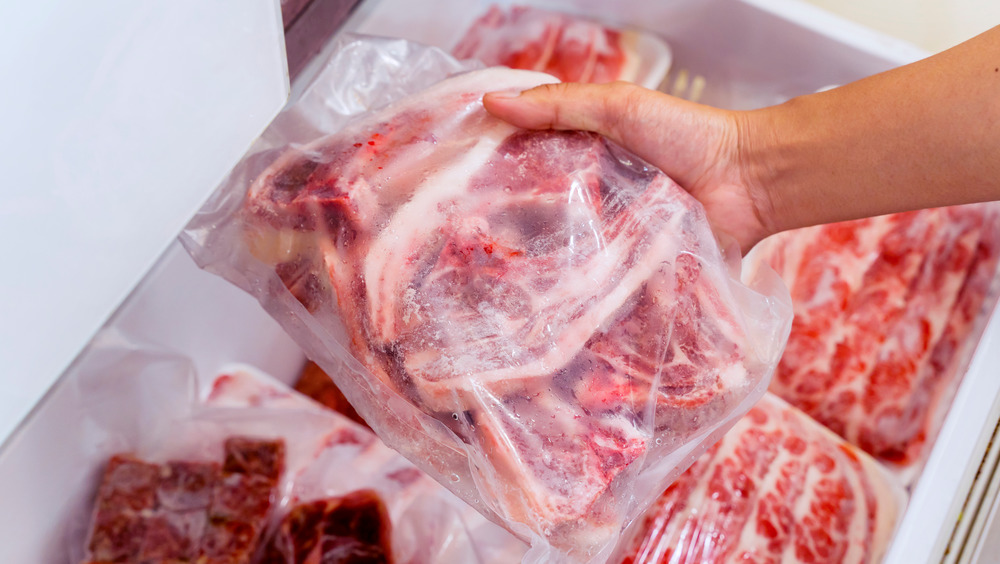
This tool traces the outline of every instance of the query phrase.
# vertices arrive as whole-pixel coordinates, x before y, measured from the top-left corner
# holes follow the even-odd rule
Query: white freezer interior
[[[675,62],[668,83],[682,70],[705,77],[704,102],[730,108],[759,107],[829,85],[848,82],[920,57],[923,53],[791,0],[675,0],[670,2],[570,0],[536,4],[593,14],[617,24],[634,25],[661,34],[670,44]],[[297,347],[249,296],[217,277],[200,271],[175,241],[105,325],[97,339],[111,339],[119,335],[178,351],[190,357],[203,377],[232,362],[250,363],[288,382],[295,376],[304,359]],[[0,560],[7,562],[66,562],[63,535],[71,499],[93,479],[98,462],[84,469],[66,464],[91,439],[80,424],[75,398],[75,377],[100,365],[99,355],[85,349],[0,450],[0,496],[5,510],[0,517],[0,529],[11,535],[0,547]],[[994,317],[988,327],[929,462],[913,495],[886,562],[905,564],[940,560],[997,419],[993,408],[1000,381],[990,370],[1000,363],[1000,319]],[[367,0],[346,25],[348,30],[395,35],[450,46],[469,23],[488,3],[468,0],[440,0],[431,11],[408,0]]]

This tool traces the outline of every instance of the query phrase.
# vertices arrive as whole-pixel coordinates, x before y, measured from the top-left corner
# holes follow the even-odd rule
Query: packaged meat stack
[[[528,547],[498,525],[492,523],[382,443],[371,432],[248,367],[235,367],[206,384],[202,400],[194,398],[195,377],[173,353],[141,348],[109,349],[100,353],[113,360],[101,366],[108,372],[81,375],[78,401],[70,409],[80,409],[91,446],[81,453],[81,494],[69,527],[69,562],[102,563],[294,564],[303,561],[421,564],[482,564],[519,561]],[[82,470],[89,466],[99,468],[96,477]]]
[[[214,379],[204,403],[207,407],[241,411],[258,416],[268,412],[275,421],[308,412],[322,432],[294,436],[296,448],[303,456],[290,461],[284,501],[272,514],[270,532],[259,544],[255,564],[294,564],[301,562],[440,564],[484,564],[519,561],[527,547],[513,536],[487,520],[381,442],[370,431],[338,414],[318,411],[315,403],[249,367],[234,367]],[[315,369],[306,368],[311,380],[316,376]]]
[[[656,89],[665,78],[671,62],[670,49],[661,39],[651,34],[634,30],[621,30],[577,16],[525,6],[510,6],[505,9],[493,5],[483,16],[476,20],[452,50],[452,54],[459,59],[477,59],[489,66],[506,66],[510,68],[545,72],[564,82],[583,82],[600,83],[623,80]]]
[[[740,277],[739,262],[723,254],[699,204],[663,173],[594,134],[522,131],[489,116],[480,104],[484,91],[521,89],[556,80],[540,73],[493,68],[454,76],[422,91],[427,75],[422,71],[413,94],[352,121],[338,132],[312,140],[285,125],[319,114],[329,127],[329,104],[346,97],[333,91],[314,112],[293,107],[295,120],[279,120],[192,222],[182,239],[197,261],[254,294],[315,361],[334,378],[346,397],[381,438],[477,509],[533,544],[536,561],[604,562],[625,525],[762,394],[790,322],[784,289],[763,270]],[[352,58],[366,45],[379,51],[381,42],[351,43]],[[325,88],[351,86],[319,75]],[[381,51],[374,61],[392,59],[396,53]]]
[[[903,510],[903,491],[874,460],[772,394],[768,394],[666,491],[634,528],[633,535],[615,561],[624,564],[716,564],[754,562],[817,562],[847,564],[880,563]]]
[[[988,306],[1000,251],[1000,220],[996,204],[980,204],[896,214],[793,231],[767,239],[754,252],[778,271],[790,288],[796,313],[791,336],[770,389],[853,443],[886,462],[911,469],[922,461],[955,391],[962,370],[969,359]]]

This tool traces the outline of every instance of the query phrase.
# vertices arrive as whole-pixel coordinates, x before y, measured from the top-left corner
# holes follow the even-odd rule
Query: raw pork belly
[[[493,512],[568,551],[590,553],[614,541],[631,493],[617,500],[610,484],[636,461],[647,465],[722,424],[768,370],[746,338],[729,274],[700,205],[670,179],[595,135],[579,132],[526,132],[491,118],[480,106],[484,90],[527,88],[552,79],[546,75],[496,68],[457,76],[323,140],[283,155],[252,186],[245,208],[248,243],[256,257],[272,265],[288,289],[316,316],[335,307],[354,356],[379,380],[451,430],[440,442],[467,457],[479,495]],[[377,405],[356,405],[364,417],[391,442],[394,432],[375,424],[386,417]],[[438,458],[433,447],[393,443],[416,461]],[[425,435],[437,428],[421,422]]]
[[[971,333],[992,281],[1000,243],[995,206],[975,205],[910,212],[804,229],[779,235],[764,242],[760,252],[788,283],[796,311],[791,336],[770,389],[842,436],[883,460],[904,464],[917,460],[951,396],[963,354],[961,345]]]
[[[657,503],[643,517],[621,560],[622,564],[710,564],[756,562],[799,562],[853,564],[880,562],[901,511],[902,495],[872,459],[769,393],[665,492]]]
[[[620,80],[635,80],[637,65],[631,46],[634,42],[633,32],[619,31],[588,20],[564,14],[523,6],[514,6],[505,11],[494,5],[489,11],[476,21],[454,48],[451,53],[459,59],[478,59],[490,66],[499,65],[520,69],[546,72],[565,82],[588,82],[599,83]]]

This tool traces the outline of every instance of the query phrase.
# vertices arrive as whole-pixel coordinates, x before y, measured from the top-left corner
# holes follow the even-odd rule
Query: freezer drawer
[[[597,16],[610,22],[653,31],[666,39],[673,53],[672,71],[661,89],[670,92],[684,75],[702,77],[706,86],[699,101],[721,107],[744,109],[766,106],[832,85],[842,84],[924,57],[926,53],[801,3],[784,0],[705,0],[698,2],[619,2],[612,6],[585,0],[538,2],[544,6]],[[991,407],[1000,390],[1000,380],[990,374],[990,367],[1000,365],[1000,347],[992,344],[1000,328],[998,319],[989,324],[928,462],[912,492],[911,499],[885,562],[904,564],[940,561],[947,554],[954,555],[968,528],[968,520],[956,529],[959,515],[975,509],[980,498],[972,495],[972,484],[998,417]],[[354,30],[379,35],[400,36],[445,47],[451,47],[465,28],[485,8],[486,2],[447,1],[447,10],[424,15],[402,0],[384,0],[368,4],[348,26]]]
[[[671,2],[566,0],[526,3],[590,14],[620,25],[632,25],[658,33],[670,43],[675,61],[664,87],[670,89],[682,73],[704,78],[703,102],[731,108],[760,107],[830,85],[845,83],[919,58],[925,53],[791,0],[676,0]],[[231,361],[251,364],[290,382],[304,359],[301,352],[251,298],[216,277],[200,271],[175,241],[92,339],[93,344],[124,338],[176,350],[191,358],[200,374],[207,377]],[[72,517],[73,501],[95,478],[96,468],[73,465],[80,451],[95,440],[80,424],[80,406],[74,404],[78,376],[101,367],[100,353],[86,347],[14,434],[0,448],[0,498],[5,501],[0,526],[19,533],[0,547],[0,560],[15,562],[65,562],[64,523]],[[978,507],[972,484],[998,419],[995,407],[1000,381],[990,370],[1000,364],[1000,318],[993,318],[987,328],[930,459],[918,483],[886,561],[901,564],[941,561],[951,541],[951,553],[966,542],[967,529],[955,529],[959,513]],[[434,11],[407,0],[366,0],[354,12],[343,29],[367,33],[398,36],[450,47],[469,23],[485,9],[487,2],[467,0],[437,0]],[[299,78],[306,80],[311,70],[307,64]]]

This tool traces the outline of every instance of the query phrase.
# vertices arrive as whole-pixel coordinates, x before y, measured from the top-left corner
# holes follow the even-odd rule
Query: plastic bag
[[[655,90],[664,79],[671,63],[671,52],[662,40],[652,34],[631,29],[623,30],[612,28],[582,17],[525,6],[509,6],[505,9],[493,4],[469,29],[452,50],[452,54],[461,59],[477,59],[489,66],[506,66],[511,68],[546,72],[565,82],[587,82],[600,83],[621,80],[633,82]]]
[[[82,424],[91,436],[105,437],[90,450],[86,466],[104,466],[102,491],[98,494],[96,511],[91,511],[95,479],[91,474],[79,484],[81,495],[69,527],[70,562],[113,556],[116,562],[138,557],[173,558],[203,554],[210,562],[212,553],[227,562],[285,562],[283,550],[306,545],[303,534],[292,544],[275,543],[289,514],[308,504],[334,503],[366,496],[384,507],[386,544],[393,562],[412,564],[482,563],[517,560],[527,547],[499,526],[493,524],[383,444],[370,431],[322,407],[248,367],[235,367],[211,382],[206,399],[196,400],[196,379],[189,363],[177,355],[138,347],[106,350],[103,354],[111,360],[101,372],[81,375],[79,403],[87,410]],[[372,523],[361,523],[356,536],[343,538],[348,549],[372,534]]]
[[[272,412],[297,413],[323,412],[326,425],[322,434],[314,436],[311,443],[303,443],[313,455],[307,460],[288,469],[290,483],[279,515],[285,524],[296,509],[314,504],[318,506],[333,505],[329,500],[372,498],[371,492],[385,505],[391,528],[392,545],[396,562],[416,564],[425,563],[484,563],[517,561],[526,549],[525,545],[501,528],[487,520],[385,445],[368,430],[340,415],[320,409],[316,404],[283,385],[248,367],[232,367],[214,380],[204,403],[207,407],[231,410],[261,409]],[[302,554],[291,551],[291,543],[275,542],[282,532],[274,526],[265,542],[268,554],[262,562],[300,562]],[[343,521],[335,515],[329,515],[326,522]],[[295,436],[294,440],[301,443],[306,437]]]
[[[612,562],[624,564],[763,562],[832,562],[854,564],[881,562],[904,508],[905,496],[900,485],[875,461],[772,394],[768,394],[669,488],[636,526],[630,541]]]
[[[577,132],[526,132],[489,117],[480,105],[483,91],[525,88],[554,79],[542,74],[501,68],[461,74],[357,119],[336,134],[303,145],[297,131],[288,132],[285,151],[267,151],[284,135],[287,119],[280,117],[190,224],[182,239],[198,263],[252,293],[321,367],[334,376],[345,395],[381,438],[482,512],[533,544],[529,560],[551,562],[562,557],[599,563],[609,555],[623,527],[762,394],[787,332],[790,307],[783,287],[764,270],[753,273],[751,286],[740,283],[738,253],[724,256],[698,203],[660,172],[596,135]],[[350,66],[359,49],[371,49],[366,61],[381,61],[397,70],[411,67],[379,40],[355,39],[327,67]],[[393,88],[430,82],[426,67],[408,79],[395,74]],[[312,84],[354,90],[349,82],[324,73]],[[288,110],[301,119],[320,109],[311,103]],[[454,62],[436,72],[439,79],[453,72]],[[345,96],[334,94],[323,99],[333,105]]]
[[[752,260],[765,260],[783,277],[791,291],[796,314],[789,342],[770,389],[853,443],[882,460],[901,468],[912,469],[924,461],[973,349],[994,296],[990,296],[1000,254],[1000,207],[992,203],[910,212],[791,231],[767,239],[753,251]]]

